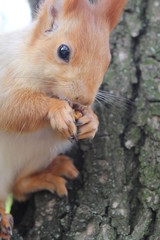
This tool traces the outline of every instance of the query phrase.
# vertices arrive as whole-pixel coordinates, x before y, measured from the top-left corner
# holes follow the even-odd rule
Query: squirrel
[[[13,221],[11,215],[5,213],[5,202],[9,193],[13,194],[14,198],[20,201],[24,201],[31,193],[43,190],[48,190],[51,192],[56,192],[60,196],[67,195],[66,182],[64,176],[70,179],[75,179],[78,175],[78,171],[72,162],[72,160],[63,154],[73,146],[73,139],[81,139],[94,138],[98,128],[98,118],[92,110],[92,105],[94,101],[110,62],[111,58],[109,43],[110,34],[118,22],[127,0],[98,0],[92,3],[87,0],[46,0],[40,7],[36,18],[29,26],[22,30],[15,32],[0,34],[0,238],[9,240],[12,233]]]

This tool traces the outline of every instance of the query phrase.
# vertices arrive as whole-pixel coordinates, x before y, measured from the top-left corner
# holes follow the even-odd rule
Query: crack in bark
[[[139,202],[137,194],[138,190],[141,189],[142,186],[139,180],[139,168],[140,166],[139,159],[141,148],[144,146],[146,137],[144,130],[142,128],[139,140],[139,142],[135,145],[139,147],[139,153],[135,155],[135,149],[127,150],[126,146],[125,145],[125,136],[129,130],[133,122],[133,118],[135,113],[137,109],[135,108],[129,111],[128,117],[125,118],[125,125],[124,132],[120,136],[121,145],[124,150],[125,157],[126,161],[125,165],[127,170],[127,157],[130,153],[134,156],[133,158],[136,163],[136,169],[138,169],[136,178],[134,180],[130,175],[128,181],[133,181],[134,189],[133,189],[127,194],[132,197],[131,198],[129,202],[130,208],[129,224],[131,228],[130,233],[128,236],[131,236],[132,232],[133,232],[135,223],[134,224],[135,215],[137,214]],[[141,38],[147,33],[148,21],[146,15],[148,8],[149,1],[147,0],[145,2],[145,3],[142,2],[140,17],[141,21],[141,25],[142,27],[140,31],[138,36],[134,37],[131,38],[131,44],[132,56],[134,63],[136,71],[136,73],[137,83],[133,84],[132,85],[132,95],[131,100],[135,102],[139,95],[140,88],[142,81],[142,75],[140,67],[141,59],[141,57],[138,50],[141,43]],[[135,197],[136,205],[132,210],[131,203]],[[127,180],[128,186],[129,184]]]
[[[152,213],[152,220],[149,225],[149,231],[148,235],[144,237],[144,240],[149,240],[150,236],[153,236],[154,232],[156,219],[157,215],[157,212],[152,210],[153,209],[150,209]]]

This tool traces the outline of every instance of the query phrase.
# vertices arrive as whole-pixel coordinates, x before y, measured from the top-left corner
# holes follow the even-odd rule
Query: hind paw
[[[13,218],[10,214],[6,214],[3,212],[1,213],[0,214],[0,239],[6,240],[10,240],[10,238],[12,235],[13,224],[14,224]]]
[[[46,174],[45,181],[46,179],[47,188],[52,192],[56,191],[59,196],[66,196],[67,194],[66,181],[63,177],[63,176],[68,178],[71,179],[78,177],[79,173],[75,166],[73,165],[72,160],[65,156],[58,156],[57,159],[56,157],[46,170]]]

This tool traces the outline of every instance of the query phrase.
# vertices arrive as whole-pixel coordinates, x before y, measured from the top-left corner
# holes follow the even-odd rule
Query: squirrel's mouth
[[[55,98],[68,102],[68,103],[73,110],[81,112],[86,111],[84,110],[88,107],[85,105],[80,104],[82,103],[77,102],[73,102],[65,97],[63,96],[52,95],[52,96],[50,97]]]

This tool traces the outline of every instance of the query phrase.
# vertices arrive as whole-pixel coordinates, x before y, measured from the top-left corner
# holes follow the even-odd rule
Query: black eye
[[[64,44],[59,47],[57,52],[59,57],[66,62],[69,62],[70,56],[70,48],[66,45]]]

